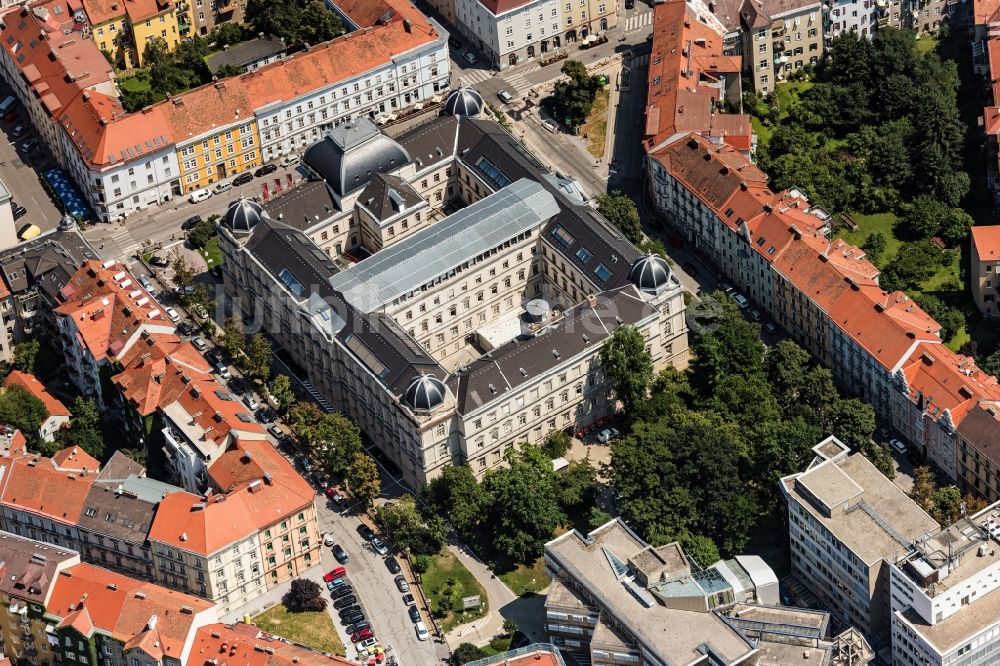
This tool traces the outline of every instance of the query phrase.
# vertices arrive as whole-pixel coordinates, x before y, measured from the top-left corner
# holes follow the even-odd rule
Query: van
[[[558,133],[558,128],[556,124],[550,120],[544,120],[542,123],[543,128],[544,128],[550,132],[554,133]]]
[[[221,194],[229,190],[233,187],[232,183],[227,181],[222,181],[217,184],[214,189],[214,194]]]
[[[299,159],[298,155],[293,154],[289,154],[282,158],[281,163],[284,166],[288,167],[298,163]]]
[[[4,115],[13,107],[17,100],[14,96],[6,96],[0,104],[0,116]]]
[[[206,200],[212,196],[212,191],[207,188],[203,188],[196,190],[192,191],[189,196],[189,201],[192,203],[197,203]]]

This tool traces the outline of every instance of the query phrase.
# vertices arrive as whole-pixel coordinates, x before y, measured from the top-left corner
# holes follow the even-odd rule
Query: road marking
[[[644,12],[646,13],[636,14],[627,18],[625,22],[625,32],[632,32],[652,24],[653,12]]]

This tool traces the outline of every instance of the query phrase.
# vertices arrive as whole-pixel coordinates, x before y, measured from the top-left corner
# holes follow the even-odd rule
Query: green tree
[[[416,508],[413,496],[403,495],[397,500],[386,503],[376,509],[375,520],[395,546],[402,550],[409,549],[414,554],[434,555],[438,553],[444,544],[442,535],[431,530],[423,521]]]
[[[40,342],[36,339],[28,339],[17,343],[14,347],[14,352],[13,367],[17,370],[27,373],[34,374],[35,370],[37,357],[40,349]]]
[[[458,666],[482,659],[488,656],[484,650],[471,643],[462,643],[456,648],[452,654],[452,664]]]
[[[715,331],[709,334],[698,336],[692,345],[695,357],[692,366],[692,378],[695,384],[701,388],[704,395],[710,395],[712,389],[725,377],[730,375],[747,376],[760,374],[763,369],[764,346],[759,337],[759,328],[743,319],[738,310],[731,307],[721,318]]]
[[[587,457],[582,460],[573,461],[556,476],[556,489],[558,505],[565,511],[569,511],[592,504],[597,492],[597,470]]]
[[[19,430],[30,444],[37,445],[38,441],[39,428],[49,415],[43,402],[18,385],[13,385],[8,388],[0,390],[0,424],[9,425]]]
[[[216,229],[213,223],[207,220],[201,220],[188,234],[188,242],[190,246],[196,249],[202,249],[208,244],[212,237],[216,235]]]
[[[939,233],[942,239],[950,246],[957,246],[964,242],[969,235],[971,228],[974,226],[975,222],[971,215],[960,208],[952,207],[943,221]]]
[[[290,378],[284,374],[279,374],[272,380],[270,388],[270,393],[278,403],[278,409],[282,414],[287,413],[296,400],[294,393],[292,390]]]
[[[693,535],[689,533],[683,533],[678,539],[687,555],[694,559],[699,566],[706,568],[718,562],[721,558],[717,547],[713,540],[702,535]]]
[[[490,498],[495,545],[499,551],[516,562],[529,562],[540,556],[545,542],[552,538],[555,529],[563,517],[556,500],[556,479],[550,460],[536,447],[523,444],[520,451],[512,449],[506,455],[507,467],[493,469],[487,472],[483,482],[484,487]]]
[[[262,333],[258,332],[249,337],[245,355],[244,370],[249,377],[260,382],[266,382],[271,373],[271,358],[272,354],[271,345],[267,338]]]
[[[246,337],[244,333],[243,323],[238,316],[230,316],[224,323],[221,340],[221,344],[224,351],[229,358],[234,359],[239,358],[246,343]]]
[[[248,37],[246,28],[243,24],[229,21],[217,26],[210,35],[209,40],[215,42],[217,48],[234,45],[244,41]]]
[[[880,232],[873,232],[868,235],[861,247],[866,253],[867,257],[872,263],[877,264],[885,251],[887,246],[887,240],[884,234]]]
[[[596,197],[599,212],[619,230],[628,240],[637,245],[642,242],[643,234],[638,210],[633,200],[619,190],[608,194],[601,194]]]
[[[462,538],[468,540],[486,514],[489,498],[484,489],[477,481],[475,475],[468,466],[446,466],[438,477],[434,479],[424,488],[423,496],[428,506],[429,515],[439,515],[448,517]]]
[[[913,471],[914,482],[909,493],[909,497],[925,511],[929,513],[933,510],[934,500],[934,495],[936,488],[935,478],[931,469],[927,466],[918,466]]]
[[[355,423],[340,413],[320,413],[319,418],[311,423],[310,437],[311,449],[318,462],[329,475],[341,475],[348,472],[348,465],[362,449],[360,430]]]
[[[323,595],[321,586],[313,580],[299,578],[292,580],[289,589],[282,598],[282,602],[288,610],[294,613],[299,612],[312,612],[323,611],[326,606],[326,600]]]
[[[568,80],[560,80],[555,83],[552,95],[542,101],[543,108],[551,115],[570,128],[576,128],[585,121],[602,86],[598,77],[588,75],[585,67],[582,63],[572,60],[566,60],[561,71],[568,76]]]
[[[933,505],[931,513],[932,517],[941,525],[950,525],[956,521],[961,517],[961,508],[962,498],[960,490],[955,485],[950,485],[936,490],[933,495],[932,502]]]
[[[381,492],[381,481],[378,469],[373,458],[362,451],[354,454],[346,471],[346,480],[351,493],[366,507],[370,506],[374,500]]]
[[[549,457],[553,459],[561,457],[571,448],[572,442],[572,438],[564,431],[554,430],[547,435],[542,445],[542,451]]]
[[[175,250],[171,255],[170,264],[174,272],[173,277],[173,282],[176,287],[182,288],[191,285],[195,275],[195,271],[188,261],[179,251]]]
[[[505,618],[502,626],[502,630],[505,635],[511,636],[518,631],[518,624],[514,619],[510,618]]]
[[[58,439],[63,446],[78,446],[97,459],[101,459],[104,453],[105,445],[101,428],[102,420],[101,415],[94,401],[90,399],[79,396],[75,399],[70,411],[72,416],[68,427],[58,432]]]
[[[623,325],[616,329],[600,348],[600,360],[603,373],[610,381],[616,396],[628,413],[645,398],[651,381],[652,359],[646,348],[645,339],[639,329],[631,325]]]
[[[876,425],[874,409],[868,404],[860,400],[853,399],[841,399],[831,406],[831,431],[841,441],[855,451],[862,450],[869,444]]]
[[[942,253],[938,247],[926,240],[923,241],[903,243],[895,256],[884,269],[880,278],[880,283],[887,292],[898,290],[912,290],[918,288],[921,283],[936,273],[936,266],[940,265],[942,260]]]
[[[921,295],[916,299],[921,308],[936,321],[941,325],[941,338],[949,342],[966,323],[965,316],[962,311],[946,304],[938,297],[931,295]]]
[[[292,50],[297,49],[306,43],[315,45],[331,39],[343,32],[343,27],[337,15],[326,8],[321,0],[288,0],[284,2],[273,2],[273,0],[249,0],[245,12],[246,20],[253,28],[254,32],[261,32],[283,38]]]
[[[950,207],[928,195],[920,195],[911,203],[901,206],[901,220],[904,227],[913,235],[922,239],[929,238],[938,234],[951,211]]]

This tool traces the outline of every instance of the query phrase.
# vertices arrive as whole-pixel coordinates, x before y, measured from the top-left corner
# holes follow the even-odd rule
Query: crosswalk
[[[116,226],[114,230],[109,237],[118,248],[118,257],[105,257],[106,259],[117,258],[122,259],[130,257],[140,248],[140,244],[136,241],[126,226]]]
[[[534,68],[509,74],[502,74],[497,77],[502,80],[504,88],[516,98],[522,97],[528,93],[534,84],[527,80],[525,74],[529,71],[533,71]],[[486,70],[473,70],[473,71],[465,73],[460,76],[463,85],[474,87],[478,84],[488,80],[494,78],[491,72]]]
[[[652,12],[641,12],[628,17],[625,21],[625,33],[633,32],[651,25],[654,13]]]

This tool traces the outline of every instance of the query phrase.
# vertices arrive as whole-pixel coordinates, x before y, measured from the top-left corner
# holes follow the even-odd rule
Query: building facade
[[[121,70],[141,67],[147,62],[146,53],[151,42],[157,39],[168,51],[173,51],[185,35],[182,26],[186,25],[187,14],[179,9],[172,0],[123,0],[119,3],[106,0],[86,0],[83,5],[84,26],[102,52],[106,52]]]
[[[974,226],[971,231],[969,276],[973,298],[980,311],[986,316],[997,316],[1000,312],[1000,304],[997,300],[998,288],[998,277],[997,272],[1000,267],[1000,226]]]
[[[574,16],[563,17],[563,3],[559,0],[455,0],[457,24],[463,35],[489,58],[491,67],[502,70],[538,58],[565,45],[565,27],[567,20],[573,24],[572,31],[575,36],[578,30]],[[611,5],[616,0],[608,0]],[[572,0],[571,5],[579,0]]]

